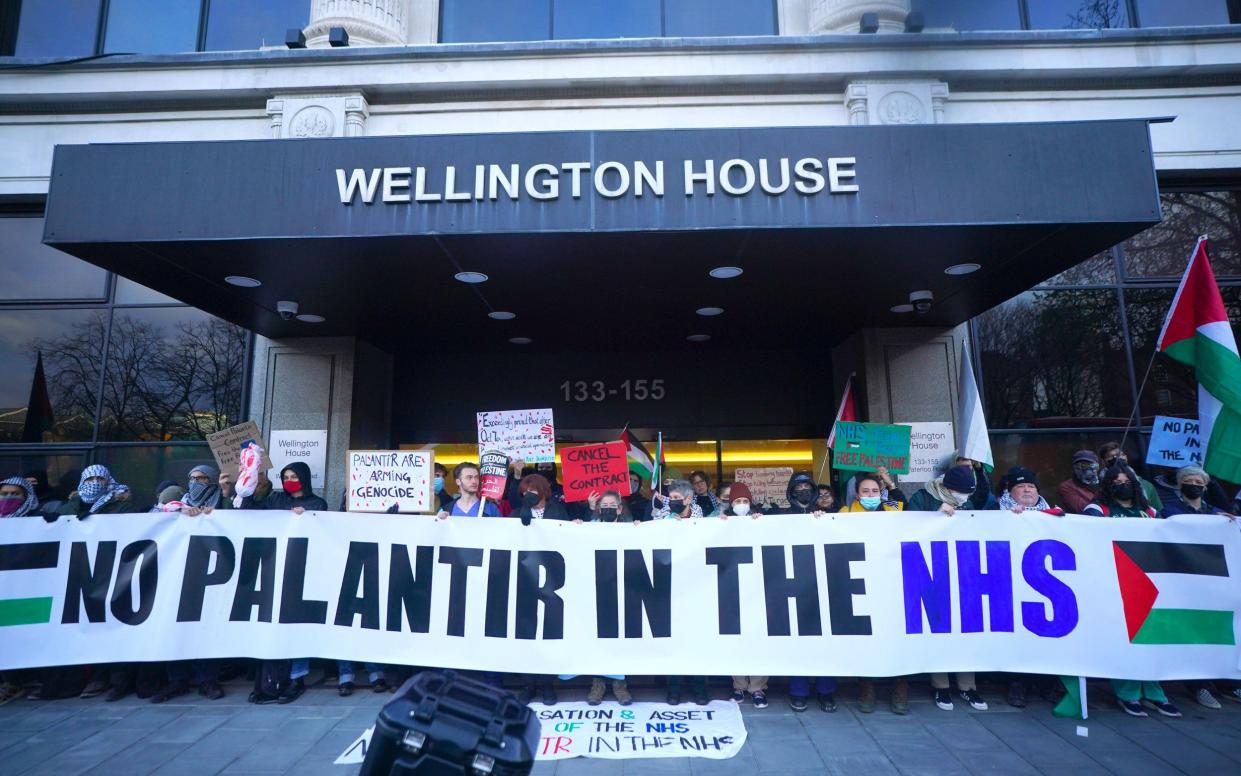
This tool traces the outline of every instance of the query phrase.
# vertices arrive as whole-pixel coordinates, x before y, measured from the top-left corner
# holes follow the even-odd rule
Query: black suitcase
[[[511,693],[446,670],[421,672],[404,683],[393,700],[380,711],[361,771],[361,776],[386,776],[390,774],[415,774],[422,776],[469,774],[476,776],[518,776],[531,773],[541,732],[538,718]]]

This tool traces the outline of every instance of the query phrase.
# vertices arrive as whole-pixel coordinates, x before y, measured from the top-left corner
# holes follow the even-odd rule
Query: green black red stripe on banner
[[[1233,624],[1234,613],[1230,610],[1171,608],[1155,608],[1159,590],[1149,574],[1172,574],[1193,577],[1230,577],[1223,545],[1132,541],[1114,541],[1113,545],[1118,578],[1130,643],[1138,644],[1167,645],[1179,644],[1230,645],[1236,644]],[[1185,584],[1192,585],[1194,580],[1188,579]]]
[[[0,545],[0,572],[47,569],[57,568],[58,563],[60,542],[37,542],[32,543]],[[51,619],[53,596],[23,598],[0,598],[0,627],[9,626],[48,623]],[[0,577],[0,589],[4,588],[3,577]]]

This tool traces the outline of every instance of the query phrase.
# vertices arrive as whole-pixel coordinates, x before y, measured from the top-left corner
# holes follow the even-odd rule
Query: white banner
[[[1241,677],[1236,643],[1241,605],[1241,528],[1223,517],[1187,516],[1167,520],[1069,517],[997,512],[845,514],[611,524],[538,521],[526,528],[518,520],[326,513],[217,511],[210,516],[110,515],[47,524],[37,519],[0,519],[0,668],[241,656],[261,658],[315,657],[540,674],[628,674],[889,676],[934,671],[1000,671],[1140,679]]]

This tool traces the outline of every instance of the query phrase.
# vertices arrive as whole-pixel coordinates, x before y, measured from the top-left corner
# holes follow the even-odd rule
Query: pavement
[[[939,711],[931,702],[924,682],[911,687],[911,714],[900,718],[887,711],[882,688],[879,711],[866,715],[857,712],[852,684],[843,683],[838,712],[825,715],[814,705],[805,713],[792,713],[777,687],[766,710],[742,705],[749,738],[738,757],[722,761],[696,758],[608,760],[576,759],[536,764],[533,774],[612,774],[770,774],[1017,774],[1230,774],[1241,773],[1241,705],[1225,702],[1223,710],[1208,710],[1191,702],[1176,683],[1165,687],[1185,713],[1184,719],[1130,718],[1113,706],[1105,683],[1092,683],[1089,721],[1055,719],[1047,702],[1034,701],[1023,711],[1004,704],[1000,686],[982,686],[991,710],[978,713],[957,702],[954,712]],[[247,684],[233,681],[225,699],[212,702],[193,694],[158,706],[132,697],[110,705],[101,699],[49,701],[18,700],[0,707],[0,772],[6,776],[42,774],[280,774],[354,776],[359,766],[333,766],[333,761],[368,727],[389,695],[360,690],[349,698],[340,698],[333,687],[312,688],[294,704],[256,706],[246,703]],[[635,689],[637,700],[662,701],[662,691],[653,686]],[[570,687],[560,693],[563,700],[583,700],[586,688]],[[711,687],[718,698],[727,692],[722,682]],[[1078,725],[1086,726],[1088,737],[1078,736]]]

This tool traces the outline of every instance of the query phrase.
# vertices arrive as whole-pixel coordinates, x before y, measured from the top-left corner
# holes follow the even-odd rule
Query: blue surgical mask
[[[859,497],[859,501],[863,507],[865,509],[869,511],[877,509],[881,503],[881,498],[877,496],[875,497]]]
[[[444,487],[444,478],[440,476],[436,476],[433,481],[434,491],[438,493],[443,491]]]

